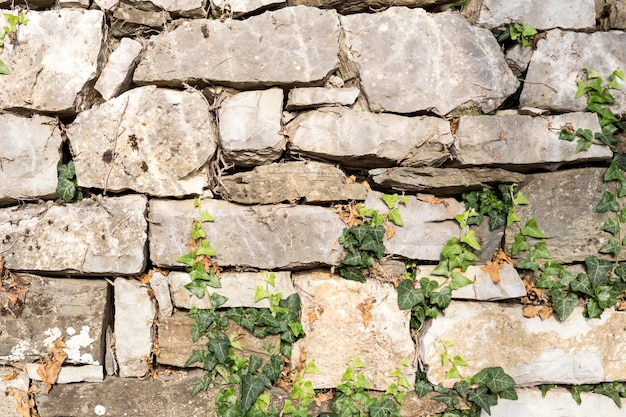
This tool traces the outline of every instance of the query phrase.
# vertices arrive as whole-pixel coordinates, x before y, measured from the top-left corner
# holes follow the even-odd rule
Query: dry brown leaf
[[[327,402],[333,399],[334,395],[333,391],[331,390],[330,390],[322,394],[321,392],[316,395],[314,399],[315,402],[318,407],[321,407],[323,403]]]
[[[391,239],[394,235],[396,232],[395,228],[392,227],[387,225],[384,225],[384,226],[386,230],[386,235],[387,239]]]
[[[354,175],[350,175],[352,176],[347,177],[344,182],[346,184],[354,184],[356,181],[356,176]]]
[[[514,265],[513,261],[501,248],[497,248],[494,254],[492,259],[497,262],[501,264],[507,264]]]
[[[361,184],[369,191],[371,191],[371,187],[369,183],[367,181],[363,181]]]
[[[357,308],[361,313],[363,317],[363,323],[366,329],[367,328],[372,318],[371,310],[373,309],[376,299],[372,297],[368,297],[364,301],[357,306]]]
[[[486,266],[479,268],[482,270],[488,272],[491,279],[495,284],[499,284],[501,280],[499,272],[499,270],[503,268],[503,266],[498,263],[493,261],[488,261],[490,262],[487,262]]]
[[[31,410],[34,406],[34,402],[31,400],[29,398],[28,392],[14,388],[12,388],[8,391],[8,395],[12,396],[15,398],[17,406],[15,411],[20,414],[24,417],[31,417]]]
[[[552,315],[553,311],[553,308],[545,306],[541,308],[538,314],[541,319],[544,320],[548,318]]]
[[[11,380],[15,380],[17,377],[17,372],[14,368],[12,372],[10,375],[5,375],[3,378],[3,380],[7,381]]]
[[[314,312],[309,312],[307,313],[310,325],[312,326],[314,322],[318,319],[317,314]]]
[[[149,271],[140,275],[139,280],[141,283],[145,285],[148,284],[152,277],[153,273],[153,271]]]
[[[626,301],[622,301],[618,303],[615,310],[622,311],[626,310]]]
[[[48,393],[53,385],[56,381],[61,370],[62,364],[68,356],[63,349],[66,346],[60,337],[53,342],[53,346],[38,368],[37,373],[42,379],[45,385],[45,392]]]
[[[453,118],[450,122],[450,130],[453,135],[457,133],[456,132],[460,118]]]
[[[438,204],[442,202],[439,198],[432,196],[434,197],[427,198],[423,200],[423,201],[433,205]]]
[[[527,318],[532,318],[537,316],[539,312],[536,306],[531,305],[529,306],[524,307],[523,312],[523,316]]]

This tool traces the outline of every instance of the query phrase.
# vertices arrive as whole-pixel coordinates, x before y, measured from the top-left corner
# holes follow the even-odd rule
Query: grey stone
[[[104,13],[98,10],[63,9],[54,11],[30,12],[26,15],[29,20],[28,24],[20,26],[17,32],[17,43],[6,42],[1,57],[12,73],[0,77],[0,109],[18,109],[66,114],[74,114],[87,108],[91,105],[94,96],[93,83],[97,76],[104,49]],[[0,15],[0,25],[6,25],[5,17]]]
[[[280,134],[283,99],[283,90],[276,88],[267,90],[243,92],[224,99],[218,110],[220,142],[225,161],[242,166],[252,166],[269,163],[280,158],[285,145],[285,138]]]
[[[353,166],[391,166],[399,163],[411,166],[432,165],[450,158],[449,148],[453,141],[449,124],[445,120],[427,116],[411,117],[389,114],[377,114],[340,107],[334,107],[313,111],[303,112],[286,126],[290,141],[290,151],[336,161]]]
[[[94,0],[94,5],[104,11],[108,11],[112,9],[119,4],[120,0]]]
[[[215,259],[220,266],[247,266],[265,269],[293,268],[323,264],[338,265],[342,248],[336,240],[341,236],[344,225],[330,208],[300,205],[296,206],[279,205],[269,206],[245,207],[219,200],[203,200],[201,209],[207,209],[214,218],[216,222],[203,224],[211,245],[218,254]],[[191,221],[199,217],[198,209],[194,208],[192,200],[175,201],[177,200],[150,200],[150,251],[153,264],[161,266],[182,265],[175,261],[180,256],[188,251],[185,245],[190,239]]]
[[[207,16],[207,0],[148,0],[155,6],[157,10],[163,10],[174,17],[201,18]],[[136,1],[134,5],[141,5],[143,1]]]
[[[391,189],[395,191],[422,192],[439,195],[457,195],[463,192],[482,189],[485,185],[505,183],[518,183],[524,181],[524,174],[503,170],[505,169],[471,168],[460,169],[452,168],[441,168],[425,167],[421,168],[403,167],[372,169],[369,174],[374,183],[382,187]]]
[[[91,365],[84,365],[82,366],[62,366],[59,373],[55,384],[64,384],[82,382],[102,382],[104,378],[104,373],[103,366]],[[37,372],[37,371],[41,364],[29,363],[25,365],[29,378],[35,381],[42,381],[41,377]]]
[[[394,226],[395,232],[391,238],[385,241],[386,253],[405,257],[409,259],[439,261],[441,251],[451,237],[458,237],[460,233],[459,225],[454,219],[454,215],[461,213],[466,209],[463,204],[452,198],[441,199],[424,197],[420,198],[410,197],[407,205],[400,204],[398,208],[405,226]],[[386,213],[388,209],[381,197],[381,193],[370,191],[364,204],[368,208],[375,209],[382,213]]]
[[[82,8],[86,9],[90,6],[90,1],[88,0],[59,0],[58,5],[59,3],[59,8]]]
[[[596,18],[599,22],[600,29],[604,30],[615,29],[619,29],[623,30],[626,29],[626,4],[625,0],[596,0]]]
[[[146,288],[138,281],[121,277],[118,277],[114,283],[115,322],[114,320],[116,358],[119,366],[119,377],[142,377],[146,375],[149,369],[151,360],[150,356],[153,344],[153,331],[152,327],[156,314],[156,309]]]
[[[57,175],[57,166],[60,161],[61,134],[55,119],[43,116],[36,115],[30,118],[5,113],[0,115],[0,123],[3,127],[3,133],[0,139],[0,145],[3,150],[0,159],[0,205],[21,200],[56,197]]]
[[[515,76],[520,77],[527,69],[531,59],[532,55],[534,49],[529,47],[522,47],[519,43],[506,51],[505,55],[505,59],[512,71]]]
[[[201,193],[208,180],[206,168],[207,161],[214,155],[217,145],[217,139],[211,128],[213,120],[205,100],[199,92],[173,90],[148,86],[130,90],[118,97],[80,114],[67,130],[74,158],[78,183],[80,187],[97,188],[115,192],[129,189],[157,196],[181,196]]]
[[[461,165],[498,165],[503,166],[522,165],[543,165],[547,163],[556,163],[608,160],[612,157],[612,151],[604,145],[592,145],[588,151],[576,153],[576,143],[558,139],[562,127],[569,126],[575,129],[582,128],[596,132],[601,131],[596,114],[578,112],[552,116],[538,117],[519,115],[461,116],[456,133],[456,156]]]
[[[442,315],[425,325],[419,337],[420,358],[427,369],[427,378],[432,382],[451,386],[456,380],[444,378],[450,366],[442,363],[443,341],[450,341],[453,345],[447,348],[448,354],[461,356],[468,364],[461,369],[463,375],[473,375],[485,367],[500,366],[516,381],[517,386],[526,386],[555,383],[560,384],[592,384],[625,379],[626,375],[624,364],[626,360],[626,336],[622,330],[626,323],[626,316],[613,310],[606,310],[600,319],[588,319],[582,316],[583,307],[578,306],[565,322],[561,322],[553,316],[542,321],[539,317],[528,319],[523,316],[521,306],[482,302],[470,303],[453,301]]]
[[[392,284],[370,280],[365,283],[348,281],[336,275],[321,271],[294,272],[294,284],[300,295],[303,327],[307,337],[299,340],[294,344],[292,359],[296,364],[301,352],[306,352],[306,361],[313,361],[320,373],[306,375],[315,388],[333,388],[342,383],[342,377],[352,358],[360,358],[367,365],[362,374],[370,381],[374,390],[385,390],[391,384],[398,381],[389,375],[399,368],[410,382],[414,380],[416,362],[415,347],[409,331],[410,315],[408,310],[402,311],[397,307],[397,291]],[[408,361],[409,366],[403,368],[402,361]],[[371,315],[371,320],[365,320],[366,313]]]
[[[286,110],[295,110],[305,108],[333,105],[339,105],[350,106],[354,104],[360,92],[359,88],[332,88],[311,87],[307,88],[294,88],[289,91],[288,100]]]
[[[4,417],[23,417],[23,414],[17,411],[18,401],[24,400],[24,397],[19,394],[23,393],[25,395],[25,399],[28,400],[29,380],[28,374],[14,368],[6,367],[8,368],[0,368],[0,414]],[[13,390],[17,390],[19,399],[14,396],[9,394]]]
[[[32,362],[47,352],[54,340],[61,338],[67,346],[63,349],[68,355],[65,364],[101,365],[104,355],[104,348],[102,344],[105,320],[107,319],[107,307],[108,285],[104,280],[49,278],[33,275],[19,275],[30,282],[22,311],[16,313],[17,318],[9,313],[0,317],[0,361],[16,362],[21,361]]]
[[[310,161],[294,161],[276,164],[264,165],[256,167],[251,171],[222,177],[226,197],[232,201],[244,204],[269,204],[303,199],[309,203],[314,203],[353,200],[364,200],[368,191],[365,185],[357,183],[346,184],[347,177],[342,170],[333,165]]]
[[[596,32],[589,34],[555,29],[547,32],[545,39],[539,42],[537,48],[534,52],[527,72],[526,81],[520,97],[520,106],[528,106],[549,109],[557,111],[580,111],[586,109],[586,97],[575,98],[577,87],[576,81],[586,79],[587,75],[584,69],[589,68],[598,71],[606,82],[613,71],[619,68],[626,68],[626,49],[615,47],[626,43],[626,33],[617,31],[609,32]],[[626,95],[623,90],[626,85],[625,81],[617,79],[618,83],[622,87],[622,91],[610,90],[616,101],[610,108],[616,114],[626,113]]]
[[[529,201],[530,204],[516,207],[516,212],[520,215],[522,226],[531,218],[535,218],[539,227],[546,236],[545,241],[556,262],[561,263],[581,262],[588,256],[599,255],[598,251],[602,245],[608,243],[609,233],[602,231],[602,225],[612,214],[596,212],[596,207],[605,191],[611,191],[613,186],[603,181],[604,168],[583,168],[550,173],[536,174],[527,177],[527,183],[520,189]],[[505,245],[509,254],[514,241],[516,232],[509,230],[505,235]],[[529,238],[531,245],[535,243],[535,239]],[[518,255],[518,257],[527,256],[525,252]]]
[[[267,8],[285,4],[285,0],[211,0],[211,13],[215,15],[226,15],[230,17],[236,17],[244,15]]]
[[[241,88],[252,88],[269,85],[290,85],[296,83],[320,83],[339,65],[338,50],[339,22],[336,12],[304,7],[290,7],[273,12],[268,12],[240,21],[197,20],[185,22],[172,31],[152,37],[146,48],[145,54],[134,75],[134,81],[138,84],[158,84],[179,85],[187,81],[204,81]]]
[[[220,274],[221,288],[207,288],[207,293],[204,298],[199,299],[183,287],[191,281],[189,274],[180,272],[170,272],[167,277],[174,305],[179,308],[190,309],[194,307],[205,309],[211,308],[209,294],[216,293],[228,298],[222,307],[244,307],[267,308],[271,306],[268,298],[254,302],[256,287],[260,286],[273,294],[280,293],[285,298],[296,292],[291,281],[291,272],[284,272],[272,272],[275,276],[275,283],[273,287],[263,279],[263,274],[255,272],[224,272]]]
[[[448,12],[428,15],[423,9],[410,9],[393,7],[381,13],[340,17],[351,57],[357,66],[364,93],[372,110],[405,113],[430,110],[443,116],[459,108],[475,107],[487,113],[499,106],[507,97],[515,92],[519,83],[504,60],[494,36],[489,30],[471,26],[459,13]]]
[[[106,101],[117,96],[128,88],[132,80],[132,74],[139,60],[139,55],[142,51],[142,47],[141,43],[129,38],[123,38],[120,42],[119,46],[112,52],[94,87]]]
[[[158,10],[148,7],[146,11],[125,2],[119,2],[114,6],[110,26],[112,35],[119,37],[130,36],[135,36],[138,34],[148,33],[154,30],[161,30],[170,19],[170,15],[166,11]]]
[[[160,272],[156,271],[153,271],[149,284],[154,293],[155,298],[160,311],[160,314],[166,317],[172,316],[173,310],[173,306],[167,277]]]
[[[454,2],[450,0],[364,0],[366,1],[358,0],[287,0],[288,6],[303,5],[324,8],[335,8],[341,13],[345,14],[362,12],[369,13],[373,11],[387,8],[393,6],[424,7],[429,7]]]
[[[29,205],[0,209],[0,244],[5,249],[5,267],[15,270],[44,271],[73,274],[137,274],[143,271],[146,263],[146,237],[147,222],[145,218],[147,199],[139,194],[119,197],[87,199],[67,205],[55,205],[51,203],[39,205]]]

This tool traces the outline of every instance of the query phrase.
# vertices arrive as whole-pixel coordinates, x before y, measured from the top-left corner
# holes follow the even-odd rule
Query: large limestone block
[[[29,205],[0,209],[0,243],[5,250],[5,266],[12,270],[51,271],[57,273],[80,274],[137,274],[142,272],[146,263],[147,222],[145,218],[147,199],[137,194],[120,197],[88,199],[66,205],[55,205],[51,203],[40,205]]]
[[[288,0],[287,3],[289,6],[298,5],[304,5],[323,8],[335,8],[341,13],[345,14],[362,12],[369,13],[374,10],[378,10],[393,6],[423,7],[427,7],[454,2],[450,0],[360,0]]]
[[[23,417],[24,414],[17,411],[18,406],[20,400],[28,399],[29,381],[28,374],[13,368],[8,367],[6,368],[0,368],[0,414],[4,417]],[[17,390],[25,396],[23,397],[18,393],[14,393],[18,396],[8,395],[11,390]]]
[[[255,87],[267,85],[286,85],[296,83],[311,83],[320,82],[339,65],[338,51],[339,23],[336,12],[304,7],[289,7],[255,16],[242,21],[196,20],[185,22],[174,30],[152,37],[146,48],[145,54],[134,75],[134,81],[138,84],[156,84],[179,85],[184,82],[201,80],[213,83],[230,85],[236,87]]]
[[[28,23],[19,27],[17,34],[17,42],[6,42],[0,56],[12,73],[0,77],[0,109],[24,109],[37,111],[73,114],[90,107],[94,93],[93,88],[93,80],[97,77],[104,46],[104,12],[97,10],[64,9],[38,12],[27,12]],[[0,14],[0,26],[7,24],[5,18]]]
[[[62,366],[59,373],[55,384],[64,384],[82,382],[102,382],[104,378],[103,366],[93,365],[85,365],[81,366]],[[42,381],[41,377],[37,372],[40,367],[40,364],[34,363],[29,363],[25,365],[29,378],[35,381]]]
[[[355,166],[389,166],[400,164],[414,166],[434,164],[450,158],[449,148],[453,140],[448,122],[439,118],[423,116],[417,117],[408,117],[390,114],[377,114],[337,107],[302,113],[286,126],[291,144],[290,151],[321,158],[338,161],[343,164]]]
[[[122,38],[118,47],[111,54],[94,87],[106,101],[117,96],[129,87],[132,78],[132,74],[139,60],[139,55],[142,50],[142,44],[139,42],[130,38]]]
[[[222,177],[222,183],[225,188],[226,198],[237,203],[248,204],[269,204],[303,199],[309,203],[329,202],[351,200],[364,200],[368,191],[364,184],[356,183],[346,184],[347,176],[337,166],[311,161],[293,161],[276,164],[264,165],[256,167],[251,171]]]
[[[220,142],[225,162],[243,166],[252,166],[270,163],[280,158],[285,144],[285,138],[280,134],[283,100],[283,91],[277,87],[269,90],[242,92],[227,98],[222,102],[218,110]]]
[[[596,114],[579,112],[560,115],[540,117],[520,115],[465,116],[460,118],[455,139],[456,156],[461,165],[530,165],[579,161],[609,160],[612,156],[611,150],[603,145],[592,145],[588,151],[576,153],[576,141],[570,142],[558,139],[561,127],[569,125],[576,129],[581,128],[597,132],[601,130]]]
[[[508,66],[492,33],[486,29],[471,26],[461,14],[449,12],[430,15],[422,9],[412,9],[393,7],[381,13],[345,16],[341,17],[351,58],[357,65],[364,93],[372,110],[405,113],[430,110],[442,116],[462,107],[475,107],[487,113],[499,106],[507,97],[515,92],[519,83]]]
[[[367,366],[362,371],[376,390],[385,390],[392,383],[397,382],[390,374],[401,367],[410,382],[414,380],[415,366],[415,346],[410,334],[410,315],[408,310],[402,312],[397,305],[397,291],[392,284],[372,280],[362,283],[346,280],[336,275],[321,271],[294,272],[294,284],[300,295],[303,327],[307,337],[294,343],[293,355],[297,363],[300,352],[306,352],[306,361],[313,361],[320,372],[319,374],[307,374],[306,378],[312,382],[314,388],[333,388],[340,384],[343,374],[353,358],[361,358]],[[401,366],[405,359],[411,365],[407,367]]]
[[[36,115],[30,118],[5,113],[0,115],[0,126],[2,126],[2,134],[0,138],[0,146],[2,150],[2,156],[0,156],[0,204],[26,199],[49,198],[56,196],[57,176],[57,166],[60,161],[61,134],[56,121],[52,118]]]
[[[531,218],[535,218],[538,225],[546,236],[545,241],[556,262],[563,263],[581,262],[588,256],[599,255],[598,251],[602,245],[608,243],[609,233],[602,231],[603,223],[615,213],[596,213],[596,207],[605,191],[614,191],[611,186],[603,181],[604,168],[582,168],[527,176],[527,183],[520,189],[529,201],[528,205],[517,206],[516,211],[520,216],[522,225]],[[511,230],[505,234],[505,244],[509,254],[517,231]],[[518,256],[526,256],[525,252]],[[532,238],[528,241],[533,242]]]
[[[601,74],[605,82],[613,71],[619,68],[626,69],[626,48],[618,47],[626,43],[626,33],[618,31],[606,32],[596,32],[590,34],[556,29],[547,32],[545,39],[539,42],[530,62],[524,86],[520,98],[520,106],[535,107],[559,111],[580,111],[586,108],[586,97],[575,98],[577,87],[576,80],[584,80],[587,76],[585,68],[595,69]],[[625,81],[617,79],[618,83],[622,87],[622,91],[611,90],[611,94],[615,97],[616,103],[610,106],[615,115],[626,112],[626,95],[623,90],[626,85]]]
[[[74,158],[78,183],[80,187],[97,188],[116,192],[129,189],[157,196],[182,196],[192,194],[200,194],[207,183],[207,161],[214,155],[217,145],[217,139],[212,129],[213,118],[205,100],[199,92],[173,90],[147,86],[131,90],[118,97],[80,114],[67,130]]]
[[[23,361],[32,362],[48,351],[54,340],[61,338],[67,346],[63,349],[68,355],[66,363],[72,364],[101,365],[104,357],[103,333],[107,312],[108,284],[103,280],[49,278],[26,274],[20,276],[30,282],[21,313],[16,312],[17,317],[10,314],[0,315],[0,361]]]
[[[215,259],[220,266],[247,266],[264,269],[292,268],[323,264],[332,265],[338,264],[342,249],[337,240],[341,236],[344,225],[330,208],[300,205],[296,206],[279,205],[269,206],[246,207],[219,200],[203,200],[202,209],[207,209],[214,218],[214,222],[202,224],[211,245],[217,252]],[[193,200],[164,200],[156,199],[150,201],[150,251],[152,262],[160,266],[180,265],[175,259],[189,251],[185,244],[190,240],[192,220],[199,218],[199,210],[193,206]]]
[[[427,367],[427,377],[431,382],[452,385],[455,380],[445,379],[450,364],[442,364],[441,357],[444,347],[443,341],[453,342],[453,346],[447,348],[450,355],[460,355],[469,365],[459,368],[462,375],[473,375],[485,367],[500,366],[521,386],[555,383],[560,384],[591,384],[626,379],[626,334],[622,331],[626,323],[626,314],[607,309],[600,319],[585,319],[582,314],[583,307],[577,307],[565,322],[561,322],[553,316],[543,321],[539,317],[528,319],[523,316],[521,306],[482,302],[472,303],[453,301],[441,316],[425,325],[419,338],[420,359]]]

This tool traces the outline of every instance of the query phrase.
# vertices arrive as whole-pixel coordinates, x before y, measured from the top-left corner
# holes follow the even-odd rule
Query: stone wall
[[[475,229],[481,243],[480,263],[466,272],[473,284],[456,291],[446,313],[426,323],[419,334],[410,332],[410,312],[398,308],[396,287],[408,259],[428,276],[448,239],[461,233],[453,216],[465,210],[460,193],[492,185],[519,183],[530,204],[517,208],[523,222],[534,216],[544,231],[555,261],[577,267],[608,240],[601,227],[607,216],[594,210],[607,185],[601,180],[613,154],[606,146],[596,144],[577,154],[576,143],[558,140],[562,125],[600,131],[597,115],[585,110],[585,97],[575,99],[576,83],[592,67],[606,78],[616,68],[626,69],[626,1],[610,0],[501,2],[493,0],[470,1],[461,14],[447,0],[359,1],[300,0],[208,1],[39,0],[28,3],[28,23],[6,40],[0,56],[11,72],[0,77],[0,252],[4,258],[0,350],[0,416],[27,416],[28,401],[10,388],[29,391],[40,416],[201,416],[213,401],[213,390],[191,397],[193,378],[201,371],[183,367],[193,348],[188,309],[210,305],[184,289],[190,278],[176,258],[187,252],[197,195],[215,220],[204,225],[222,271],[220,293],[230,298],[227,306],[267,306],[253,301],[256,286],[263,283],[261,269],[276,272],[276,293],[301,295],[301,319],[307,336],[294,345],[295,360],[303,353],[321,372],[307,376],[315,388],[336,388],[351,358],[360,357],[374,389],[383,390],[393,381],[389,375],[406,359],[411,382],[420,365],[431,382],[448,384],[441,361],[444,339],[453,342],[450,353],[465,358],[467,376],[489,366],[501,366],[517,381],[519,401],[500,400],[492,416],[552,416],[559,410],[570,416],[626,416],[609,398],[587,393],[579,407],[563,389],[552,390],[542,399],[539,384],[590,384],[626,380],[626,317],[611,308],[598,319],[584,319],[579,308],[565,321],[523,317],[519,300],[527,291],[513,266],[501,272],[502,282],[496,285],[481,268],[499,247],[510,248],[515,234]],[[379,193],[406,193],[409,202],[399,208],[404,224],[386,237],[386,259],[365,284],[344,280],[334,271],[342,259],[340,205],[356,201],[386,213]],[[542,32],[532,47],[501,48],[491,31],[513,22],[528,23]],[[66,357],[55,386],[45,394],[36,363],[62,338]],[[64,204],[57,196],[57,165],[72,162],[84,199]],[[437,402],[412,397],[403,408],[403,416],[427,416],[442,411]],[[615,90],[614,114],[626,115],[626,93]],[[367,323],[358,306],[368,300],[371,306]],[[261,351],[258,341],[243,339],[250,351]]]

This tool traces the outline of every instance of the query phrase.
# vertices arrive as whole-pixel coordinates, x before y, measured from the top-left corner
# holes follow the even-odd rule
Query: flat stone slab
[[[295,161],[276,164],[264,165],[256,167],[251,171],[221,177],[226,193],[227,199],[241,204],[268,204],[304,200],[309,203],[325,203],[337,201],[355,200],[360,201],[366,199],[367,189],[365,185],[358,183],[346,184],[347,177],[342,170],[334,165],[321,163],[313,161]]]
[[[304,5],[323,8],[335,8],[341,13],[346,14],[362,12],[370,13],[374,10],[382,9],[393,6],[422,7],[426,7],[453,2],[449,0],[362,0],[364,1],[356,0],[288,0],[287,3],[289,6],[298,5]]]
[[[596,207],[605,191],[614,191],[611,185],[602,181],[606,168],[583,168],[570,170],[529,175],[521,190],[530,203],[516,207],[516,211],[520,216],[522,226],[531,218],[535,218],[539,227],[546,236],[545,241],[554,258],[554,262],[563,263],[582,262],[588,256],[598,255],[599,248],[607,243],[610,235],[602,230],[603,223],[614,213],[596,213]],[[509,254],[517,231],[512,230],[505,232],[505,246]],[[527,253],[523,252],[517,256],[525,257]],[[534,240],[529,238],[530,245],[534,244]]]
[[[104,371],[103,366],[91,365],[84,365],[82,366],[62,366],[59,373],[55,384],[64,384],[82,382],[101,382],[104,378]],[[29,363],[25,365],[29,377],[31,380],[38,381],[42,381],[41,377],[37,372],[41,364]]]
[[[626,379],[626,336],[622,330],[626,324],[626,314],[607,309],[599,319],[585,319],[582,314],[583,308],[579,306],[565,322],[561,322],[553,316],[543,321],[538,317],[529,319],[523,316],[521,306],[482,302],[468,303],[453,301],[442,315],[426,324],[420,334],[419,343],[420,360],[427,366],[427,377],[432,382],[450,386],[456,381],[444,378],[449,369],[449,364],[442,365],[441,356],[444,347],[443,342],[448,341],[454,344],[448,348],[448,354],[461,356],[469,365],[459,368],[462,375],[474,375],[485,367],[501,366],[516,382],[518,386],[526,386],[555,383],[560,384],[593,384]]]
[[[216,152],[217,138],[210,127],[213,122],[206,100],[200,92],[180,91],[147,86],[133,89],[112,100],[79,114],[74,122],[68,127],[67,132],[74,158],[78,186],[103,189],[115,192],[130,189],[138,192],[159,196],[181,196],[201,193],[207,182],[206,163]]]
[[[14,368],[8,367],[4,368],[0,368],[0,415],[7,417],[23,417],[22,413],[17,412],[18,400],[16,397],[9,395],[9,391],[13,389],[26,393],[26,399],[28,399],[29,381],[28,374]]]
[[[393,168],[381,168],[370,170],[368,174],[375,184],[397,191],[428,193],[438,195],[457,195],[464,192],[474,190],[480,190],[486,185],[506,183],[519,183],[524,181],[525,175],[520,173],[513,172],[502,169],[478,168],[467,168],[463,169],[424,167],[419,168],[411,167],[397,167]]]
[[[28,23],[19,27],[16,43],[10,42],[5,43],[2,53],[2,59],[12,73],[0,77],[0,109],[21,109],[69,114],[74,114],[90,106],[94,94],[92,81],[97,77],[100,56],[104,46],[104,12],[97,10],[65,9],[37,12],[31,11],[27,13]],[[6,20],[2,14],[0,25],[7,25]],[[1,13],[13,13],[4,9]]]
[[[471,26],[461,14],[449,12],[430,14],[421,9],[391,7],[382,13],[342,16],[341,22],[346,34],[346,43],[351,59],[357,66],[363,90],[372,111],[383,111],[401,113],[411,113],[419,111],[431,111],[441,115],[445,115],[459,108],[475,107],[484,112],[489,112],[499,106],[507,97],[515,92],[519,83],[506,63],[495,38],[489,30]]]
[[[214,14],[221,15],[226,14],[229,16],[241,16],[261,9],[287,3],[283,0],[211,0],[211,12]]]
[[[332,88],[311,87],[307,88],[294,88],[289,91],[288,100],[286,110],[295,110],[305,108],[338,105],[350,106],[354,104],[360,92],[359,88]]]
[[[147,199],[139,194],[119,197],[85,199],[68,205],[57,205],[50,203],[37,205],[33,204],[0,209],[0,243],[5,250],[5,267],[13,270],[44,271],[73,274],[138,274],[142,272],[146,263],[147,222],[145,218]]]
[[[208,236],[210,244],[217,252],[215,259],[220,266],[248,266],[267,270],[320,265],[338,265],[343,248],[337,241],[343,232],[344,224],[330,208],[303,205],[293,206],[283,205],[247,207],[219,200],[202,200],[202,210],[207,209],[216,221],[209,223],[204,223],[203,227]],[[159,266],[182,266],[175,260],[190,250],[185,245],[191,238],[192,220],[199,218],[200,211],[193,206],[193,200],[165,200],[155,199],[150,201],[150,254],[152,262]]]
[[[290,151],[340,162],[347,165],[372,167],[379,166],[389,166],[400,164],[412,166],[429,165],[444,161],[450,157],[449,148],[453,141],[448,122],[439,118],[423,116],[417,117],[408,117],[390,114],[378,114],[339,107],[332,107],[319,110],[304,112],[291,121],[286,127],[291,142]]]
[[[152,271],[152,273],[149,284],[153,292],[161,315],[168,317],[172,315],[173,311],[173,303],[172,303],[169,285],[167,277],[160,272],[156,271]]]
[[[180,85],[184,82],[201,81],[217,84],[225,84],[238,88],[251,88],[270,85],[287,85],[297,83],[318,83],[328,76],[339,64],[338,52],[339,22],[336,12],[304,7],[287,7],[274,12],[267,12],[241,21],[197,20],[185,22],[173,30],[151,38],[144,55],[134,74],[134,80],[136,84]]]
[[[19,275],[30,282],[26,293],[23,311],[16,317],[10,314],[0,316],[0,361],[16,362],[20,361],[33,362],[48,351],[54,340],[61,338],[67,347],[63,349],[68,355],[65,364],[101,365],[104,357],[103,328],[107,314],[107,306],[108,284],[103,280],[49,278],[26,274]]]
[[[117,96],[128,88],[132,79],[132,74],[139,60],[139,55],[142,50],[142,44],[139,42],[130,38],[122,38],[119,45],[111,54],[94,87],[106,101]]]
[[[409,333],[410,315],[408,310],[404,311],[399,310],[397,304],[397,291],[392,284],[372,280],[362,283],[346,280],[336,275],[321,271],[308,271],[293,273],[294,284],[301,297],[302,324],[307,337],[295,342],[292,357],[297,364],[300,352],[306,352],[306,360],[314,362],[320,373],[306,375],[316,389],[333,388],[340,384],[343,374],[353,358],[360,358],[368,366],[362,370],[375,390],[385,390],[391,384],[398,381],[389,375],[398,368],[402,368],[409,381],[414,381],[415,365],[415,346]],[[409,361],[410,367],[402,367],[403,360]],[[366,315],[371,315],[370,320],[365,319]]]
[[[579,112],[560,115],[538,117],[522,115],[466,116],[460,119],[455,137],[456,156],[461,165],[536,165],[548,163],[579,162],[583,161],[608,160],[612,157],[612,152],[606,145],[592,145],[588,151],[576,153],[576,141],[570,142],[558,139],[562,127],[568,125],[576,129],[581,128],[597,132],[601,131],[596,114]]]
[[[576,81],[586,79],[587,75],[584,68],[594,69],[601,74],[605,83],[613,70],[626,68],[626,48],[615,48],[615,45],[622,45],[626,43],[626,33],[618,31],[606,32],[596,32],[589,34],[555,29],[547,32],[545,39],[539,42],[530,62],[524,86],[520,98],[520,107],[535,107],[560,111],[583,111],[586,106],[586,97],[575,98],[577,87]],[[626,110],[626,95],[624,91],[626,84],[623,80],[617,79],[618,84],[622,87],[622,91],[610,90],[616,101],[610,108],[616,114],[623,114]]]
[[[0,139],[0,145],[3,150],[0,159],[0,205],[21,200],[56,197],[56,188],[58,179],[57,166],[60,161],[61,134],[56,120],[52,118],[38,115],[28,118],[5,113],[0,115],[0,123],[3,127],[3,133]]]

